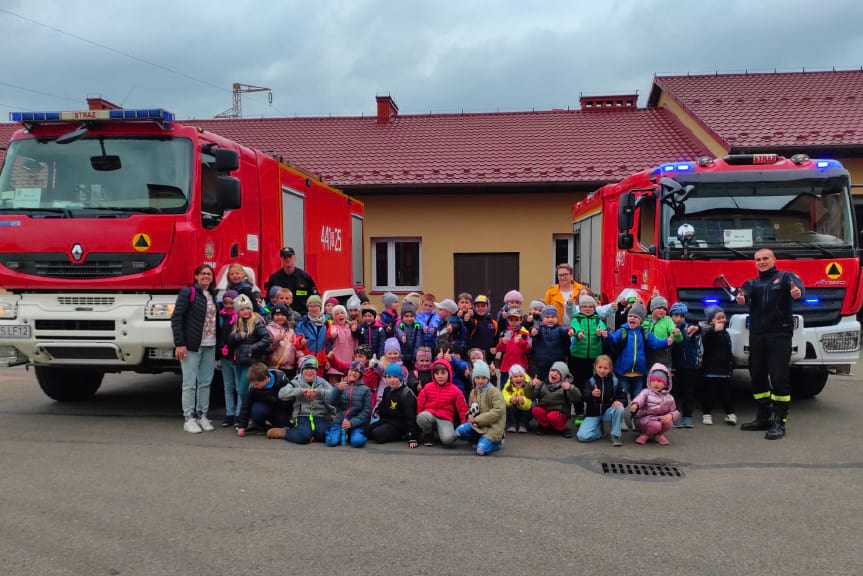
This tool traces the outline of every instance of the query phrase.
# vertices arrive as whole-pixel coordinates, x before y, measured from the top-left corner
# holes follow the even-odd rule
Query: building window
[[[574,249],[576,235],[572,234],[558,234],[553,236],[553,259],[551,272],[552,274],[552,283],[557,284],[556,270],[558,265],[563,263],[567,263],[573,266],[574,271],[573,275],[574,279],[578,277],[579,264],[574,256],[577,252]]]
[[[410,291],[421,290],[421,239],[398,239],[372,239],[373,276],[372,281],[373,291]]]

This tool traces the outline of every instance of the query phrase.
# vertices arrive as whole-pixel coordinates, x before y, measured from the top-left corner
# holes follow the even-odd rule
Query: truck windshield
[[[668,205],[662,205],[661,233],[666,248],[674,252],[683,249],[676,232],[681,225],[688,224],[694,229],[694,236],[688,247],[697,257],[722,258],[751,257],[751,248],[768,247],[792,257],[802,251],[828,257],[838,257],[854,249],[853,219],[847,182],[844,178],[829,178],[820,180],[805,180],[774,182],[742,182],[696,183],[694,191],[676,211]]]
[[[122,138],[93,136],[62,145],[50,140],[30,139],[13,141],[9,147],[0,178],[0,213],[25,213],[56,217],[85,217],[91,213],[103,216],[109,213],[184,213],[188,207],[192,175],[192,142],[186,139],[156,138]]]

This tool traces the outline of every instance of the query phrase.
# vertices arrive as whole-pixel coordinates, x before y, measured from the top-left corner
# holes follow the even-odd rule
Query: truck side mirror
[[[631,191],[621,196],[619,211],[619,217],[618,228],[622,233],[631,229],[634,223],[634,216],[635,200],[634,195]]]
[[[632,248],[634,244],[634,237],[631,233],[623,232],[618,235],[618,249],[623,249],[628,250]]]
[[[241,187],[239,179],[235,177],[224,175],[217,176],[217,184],[216,188],[219,205],[223,210],[231,210],[241,208]]]
[[[211,152],[215,159],[215,167],[218,172],[229,172],[237,170],[239,167],[239,154],[234,150],[222,148],[213,148]]]

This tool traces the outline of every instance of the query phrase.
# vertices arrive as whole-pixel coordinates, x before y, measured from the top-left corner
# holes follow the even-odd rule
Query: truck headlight
[[[20,297],[9,295],[0,295],[0,319],[15,319],[17,316],[17,307]]]
[[[826,352],[852,352],[857,351],[860,347],[860,332],[856,331],[848,331],[823,335],[821,341],[823,348]]]
[[[175,303],[167,303],[151,302],[147,307],[145,315],[145,318],[149,320],[169,320],[173,313],[175,307]]]

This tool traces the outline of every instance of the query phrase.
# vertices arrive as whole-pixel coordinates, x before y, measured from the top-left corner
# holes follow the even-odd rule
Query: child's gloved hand
[[[376,368],[380,363],[380,362],[375,354],[372,358],[373,359],[369,360],[369,367],[372,368]]]

